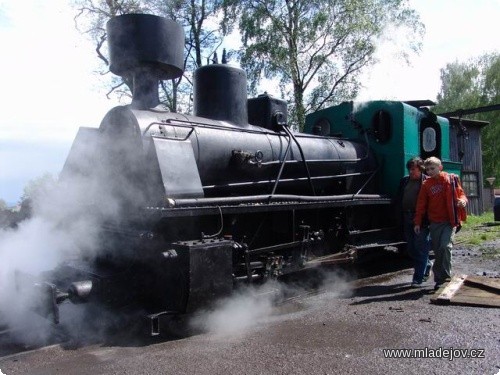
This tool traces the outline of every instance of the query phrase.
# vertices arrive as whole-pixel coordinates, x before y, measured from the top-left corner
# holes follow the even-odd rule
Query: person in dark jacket
[[[429,231],[428,226],[424,224],[421,231],[417,234],[414,230],[414,222],[417,200],[422,184],[428,177],[423,173],[424,169],[424,161],[419,157],[414,157],[407,162],[406,166],[409,174],[401,179],[400,183],[398,196],[401,209],[404,238],[407,243],[407,250],[409,255],[413,261],[414,272],[411,287],[421,287],[423,283],[429,276],[430,271],[432,267],[432,263],[429,259],[430,244]]]

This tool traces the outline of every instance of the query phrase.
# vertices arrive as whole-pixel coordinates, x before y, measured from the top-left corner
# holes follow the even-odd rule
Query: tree
[[[57,180],[53,175],[49,173],[45,173],[44,175],[40,176],[29,181],[24,188],[22,196],[20,202],[21,205],[25,202],[34,200],[42,197],[47,194],[47,192],[54,188]]]
[[[75,19],[82,32],[88,34],[94,41],[96,45],[96,52],[107,71],[109,63],[105,46],[106,36],[105,24],[111,17],[128,13],[148,13],[166,17],[182,24],[186,32],[185,54],[184,69],[186,73],[180,78],[160,83],[162,103],[174,113],[178,110],[188,111],[190,104],[190,95],[192,83],[190,74],[194,69],[203,65],[204,61],[213,55],[225,35],[231,31],[228,20],[229,14],[223,11],[232,0],[123,0],[74,0],[74,5],[79,10]],[[114,91],[122,95],[129,95],[132,90],[132,82],[122,78],[113,77],[109,94]]]
[[[417,52],[420,48],[420,39],[424,29],[416,12],[408,7],[406,0],[241,0],[237,6],[241,16],[239,25],[244,49],[241,55],[241,63],[249,76],[252,92],[255,90],[262,77],[279,80],[282,95],[288,98],[291,104],[292,124],[303,127],[305,114],[342,100],[354,98],[360,86],[358,77],[363,69],[374,63],[374,55],[377,39],[389,25],[410,28],[413,32],[412,38],[408,38],[408,47]]]
[[[154,0],[144,0],[147,9],[154,14],[166,17],[180,23],[186,32],[184,76],[177,80],[173,80],[171,89],[162,84],[163,93],[166,98],[172,97],[170,110],[177,110],[177,92],[181,92],[184,97],[182,108],[186,112],[190,112],[190,94],[192,90],[192,72],[203,65],[208,64],[220,46],[225,35],[232,31],[232,25],[228,18],[235,17],[226,11],[229,4],[236,0],[168,0],[164,1]]]
[[[441,113],[490,105],[500,104],[500,54],[496,53],[486,55],[464,62],[456,62],[448,64],[441,71],[441,88],[437,98],[438,104],[432,109],[437,113]],[[483,167],[483,173],[485,177],[495,176],[497,187],[500,182],[500,149],[497,144],[500,137],[500,111],[489,112],[467,115],[472,119],[481,120],[491,122],[482,131]]]
[[[87,35],[94,41],[96,46],[95,50],[98,57],[104,66],[101,72],[103,76],[109,73],[109,68],[110,63],[107,55],[105,43],[107,39],[106,28],[106,22],[111,18],[122,14],[142,12],[143,10],[141,6],[140,1],[132,0],[123,1],[119,0],[74,0],[73,5],[77,10],[77,14],[74,18],[76,27],[82,33]],[[128,90],[122,87],[132,88],[132,81],[119,77],[111,76],[110,81],[111,89],[107,94],[107,98],[113,92],[117,93],[121,96],[126,95],[130,95]]]
[[[0,234],[3,229],[6,228],[10,227],[12,223],[12,219],[13,213],[12,211],[8,209],[6,202],[2,199],[0,199]]]

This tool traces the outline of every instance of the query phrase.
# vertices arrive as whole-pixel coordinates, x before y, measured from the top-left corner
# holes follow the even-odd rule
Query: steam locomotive
[[[150,324],[152,336],[158,334],[162,319],[195,311],[229,294],[240,283],[261,282],[321,265],[353,261],[361,252],[405,245],[398,233],[393,201],[399,179],[405,174],[405,161],[414,155],[439,156],[448,170],[459,170],[459,165],[449,162],[448,122],[426,110],[426,101],[404,102],[378,101],[360,104],[347,102],[308,115],[303,133],[293,132],[287,123],[287,102],[265,94],[248,100],[245,72],[239,68],[225,64],[205,65],[194,72],[194,115],[166,112],[158,107],[158,81],[176,78],[183,74],[183,28],[172,21],[151,15],[129,14],[111,19],[107,25],[111,71],[133,82],[133,99],[131,104],[110,109],[98,128],[80,128],[60,176],[61,184],[76,180],[87,186],[86,202],[74,202],[83,206],[100,221],[99,253],[63,264],[38,285],[43,291],[44,312],[59,321],[59,304],[67,300],[77,303],[94,302],[116,309],[133,307],[143,312]]]

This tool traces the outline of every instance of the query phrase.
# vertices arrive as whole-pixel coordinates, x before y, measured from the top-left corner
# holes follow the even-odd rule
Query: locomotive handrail
[[[221,185],[203,185],[202,188],[205,189],[214,189],[220,187],[240,187],[254,185],[258,185],[274,183],[276,180],[259,180],[261,181],[238,182]],[[342,179],[340,178],[360,176],[374,173],[377,172],[369,171],[366,172],[362,172],[348,173],[334,175],[318,176],[314,176],[310,178],[313,180]],[[282,182],[291,182],[302,181],[306,179],[306,177],[298,177],[296,178],[279,179]],[[359,190],[358,192],[353,195],[359,194]]]
[[[224,219],[221,207],[219,206],[217,206],[220,216],[220,227],[219,231],[215,233],[210,235],[205,235],[202,231],[201,235],[202,239],[206,239],[215,238],[219,236],[222,232],[224,227]]]
[[[371,180],[375,175],[381,168],[381,166],[380,165],[377,169],[372,172],[371,172],[369,177],[361,187],[354,195],[357,196],[365,187]]]
[[[184,125],[176,125],[168,123],[165,123],[153,122],[146,127],[142,135],[144,136],[149,129],[154,125],[165,126],[165,125],[182,127],[185,128],[189,128],[190,130],[186,136],[182,139],[177,137],[172,137],[164,136],[161,138],[165,139],[183,141],[187,140],[193,132],[194,130],[194,126]]]
[[[233,131],[249,133],[260,134],[264,133],[271,134],[276,134],[276,132],[261,128],[257,129],[249,129],[237,127],[236,126],[232,127],[224,126],[216,124],[212,124],[202,123],[197,121],[177,119],[166,119],[164,123],[160,123],[154,122],[157,124],[162,124],[160,125],[168,124],[172,126],[185,127],[190,127],[197,126],[203,128],[210,128],[220,130],[229,131]],[[179,124],[172,123],[177,121]],[[191,124],[186,126],[184,123]],[[146,130],[150,127],[148,126]]]
[[[326,163],[339,162],[346,163],[350,162],[355,163],[365,159],[365,157],[361,158],[349,159],[314,159],[305,161],[309,164],[316,163]],[[275,160],[271,161],[265,162],[260,162],[261,166],[266,166],[280,163],[283,161],[279,160]],[[298,160],[292,159],[294,160],[288,160],[284,161],[288,164],[297,163],[303,163],[303,161],[302,160]]]
[[[282,127],[285,132],[293,139],[296,144],[298,148],[305,168],[307,175],[309,184],[313,195],[316,195],[313,184],[312,183],[310,172],[301,146],[297,140],[285,124]],[[284,161],[286,158],[285,156]]]
[[[288,140],[288,142],[283,159],[283,160],[279,162],[281,163],[279,171],[274,183],[270,198],[269,196],[269,201],[273,195],[275,192],[284,168],[286,159],[288,155],[289,151],[291,147],[291,138],[289,135]]]

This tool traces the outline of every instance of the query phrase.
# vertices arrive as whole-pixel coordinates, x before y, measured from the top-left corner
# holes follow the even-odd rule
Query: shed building
[[[489,124],[489,122],[463,119],[455,117],[449,117],[450,127],[450,160],[462,163],[462,172],[461,181],[469,201],[468,208],[468,214],[481,215],[485,210],[483,184],[484,179],[482,167],[482,154],[481,129]]]

